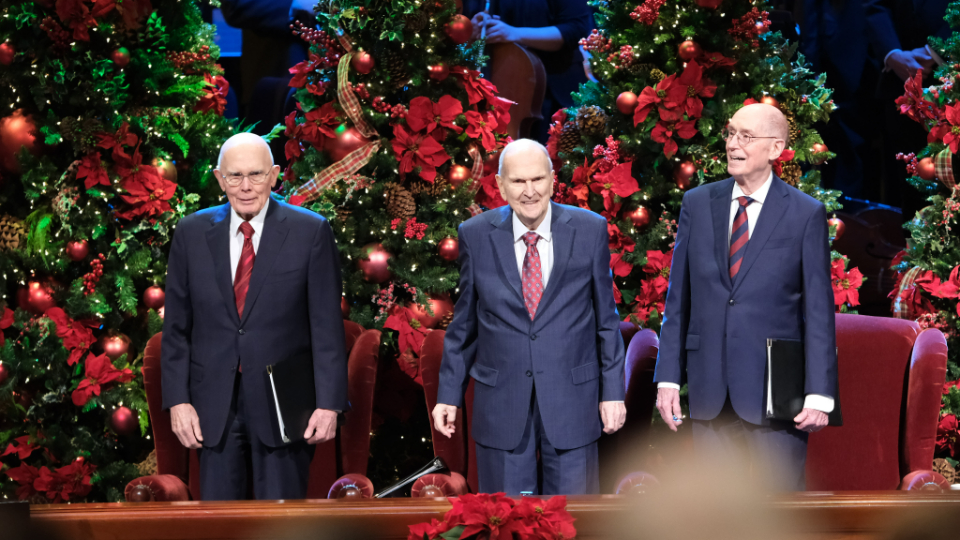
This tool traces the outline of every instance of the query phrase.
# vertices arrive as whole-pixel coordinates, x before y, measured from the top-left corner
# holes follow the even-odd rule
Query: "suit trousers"
[[[534,390],[523,436],[518,446],[511,450],[500,450],[476,443],[479,491],[483,493],[503,492],[509,495],[529,494],[534,495],[556,495],[599,494],[599,471],[597,441],[574,449],[558,450],[551,444],[543,430],[539,408]],[[538,467],[538,450],[540,459]]]
[[[728,394],[724,405],[718,416],[711,420],[692,420],[692,430],[695,450],[705,462],[719,461],[722,467],[733,467],[746,478],[750,477],[772,490],[805,491],[805,468],[808,433],[796,429],[793,422],[772,421],[769,426],[751,424],[739,418],[733,408]]]
[[[214,446],[205,446],[198,450],[201,500],[243,500],[249,497],[249,483],[252,478],[253,496],[259,500],[286,499],[302,499],[306,497],[309,469],[315,447],[302,440],[280,447],[270,447],[263,444],[253,430],[249,429],[241,383],[242,374],[237,373],[234,383],[233,396],[224,435]]]

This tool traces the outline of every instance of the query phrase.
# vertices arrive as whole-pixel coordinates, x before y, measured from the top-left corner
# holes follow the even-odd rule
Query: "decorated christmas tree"
[[[292,30],[311,46],[308,60],[291,68],[291,86],[296,88],[297,110],[285,118],[286,154],[291,163],[283,174],[289,201],[324,215],[333,225],[342,261],[344,285],[343,315],[367,328],[384,329],[370,475],[377,486],[411,473],[432,455],[428,443],[429,431],[420,382],[419,357],[422,340],[431,329],[444,328],[451,321],[455,290],[459,281],[457,226],[481,209],[472,203],[487,159],[503,147],[510,103],[497,97],[495,86],[480,76],[480,44],[470,42],[470,21],[458,13],[454,0],[356,1],[321,2],[316,9],[320,30],[297,26]],[[412,423],[379,425],[391,417]]]
[[[161,328],[167,244],[180,217],[217,201],[219,189],[210,172],[221,142],[236,129],[222,117],[227,89],[212,41],[213,27],[203,23],[195,3],[176,0],[39,0],[0,2],[0,103],[9,104],[0,120],[0,290],[3,306],[0,364],[0,488],[3,498],[47,502],[121,500],[125,483],[141,474],[136,464],[145,460],[152,447],[141,370],[142,351],[147,339]]]
[[[936,458],[938,470],[949,478],[957,478],[956,468],[960,459],[960,433],[957,419],[960,414],[960,356],[957,351],[960,347],[960,302],[960,247],[956,229],[960,215],[960,193],[957,188],[957,153],[960,148],[960,91],[953,86],[960,76],[960,33],[955,33],[948,40],[931,39],[930,45],[947,62],[934,71],[935,84],[924,88],[922,72],[906,81],[904,95],[896,101],[901,113],[928,129],[928,145],[914,154],[896,156],[905,162],[911,184],[928,198],[930,205],[920,211],[906,226],[910,235],[908,247],[894,263],[899,273],[897,285],[891,295],[893,316],[917,321],[922,328],[939,328],[947,338],[948,348],[947,382],[943,390],[943,407],[937,434]],[[960,29],[960,1],[948,5],[946,19],[953,29]]]
[[[647,0],[643,2],[595,1],[598,28],[580,44],[591,53],[591,68],[597,81],[584,84],[574,98],[578,106],[555,113],[548,147],[559,174],[553,197],[559,202],[588,208],[607,217],[616,300],[622,317],[658,330],[664,303],[680,204],[685,191],[698,185],[727,178],[725,144],[721,134],[727,120],[743,105],[761,101],[780,108],[790,125],[790,142],[773,169],[787,183],[825,202],[828,212],[838,209],[837,192],[820,189],[816,166],[831,156],[812,125],[827,121],[833,106],[824,76],[809,72],[795,44],[788,44],[778,32],[771,32],[765,3],[742,0]],[[859,273],[840,253],[833,252],[834,289],[838,312],[858,305]]]

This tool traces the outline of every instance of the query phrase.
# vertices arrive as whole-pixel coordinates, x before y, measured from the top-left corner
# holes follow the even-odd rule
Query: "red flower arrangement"
[[[72,394],[72,400],[75,405],[81,407],[87,404],[94,395],[100,395],[102,386],[115,382],[122,384],[134,380],[134,375],[131,369],[127,368],[122,370],[115,368],[107,355],[94,356],[91,352],[85,361],[85,377],[78,385]]]
[[[453,506],[445,515],[442,521],[432,519],[430,523],[411,525],[408,540],[434,540],[440,538],[447,540],[465,539],[474,537],[486,540],[510,539],[521,540],[547,539],[554,540],[567,540],[576,537],[576,530],[573,525],[574,519],[566,510],[566,496],[556,496],[546,501],[531,497],[525,497],[518,501],[506,496],[502,493],[490,494],[467,494],[450,500]]]
[[[845,303],[849,303],[850,307],[859,305],[859,298],[858,289],[862,284],[862,275],[858,268],[853,268],[848,271],[845,268],[845,261],[842,259],[837,259],[831,263],[831,271],[832,283],[836,306],[840,306]]]
[[[942,417],[937,427],[936,448],[938,454],[948,454],[952,457],[956,457],[960,450],[960,431],[958,431],[958,421],[956,415],[949,414]]]

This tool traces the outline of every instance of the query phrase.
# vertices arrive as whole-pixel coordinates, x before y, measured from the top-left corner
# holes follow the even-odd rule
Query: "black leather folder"
[[[798,340],[767,339],[766,401],[766,418],[791,422],[802,411],[805,399],[805,358],[803,342]],[[839,391],[834,393],[834,410],[828,414],[829,426],[843,426],[840,404]]]
[[[311,416],[316,409],[316,392],[312,353],[308,351],[291,357],[266,367],[272,393],[274,409],[273,413],[278,422],[283,442],[293,442],[302,440]]]

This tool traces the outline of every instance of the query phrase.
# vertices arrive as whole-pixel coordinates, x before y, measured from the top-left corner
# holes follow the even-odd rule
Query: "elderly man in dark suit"
[[[778,488],[803,489],[808,434],[826,426],[837,392],[837,365],[827,217],[824,204],[783,182],[772,171],[772,164],[788,142],[788,125],[780,110],[763,103],[745,106],[734,115],[726,129],[728,171],[733,177],[688,191],[683,198],[662,325],[659,355],[655,372],[658,389],[657,406],[665,423],[675,432],[682,416],[679,401],[680,382],[687,380],[695,446],[709,456],[737,455],[745,447],[766,479]],[[770,421],[765,416],[766,339],[802,340],[805,346],[805,402],[801,413],[791,422]]]
[[[455,420],[470,376],[476,381],[473,409],[473,436],[476,442],[480,492],[571,494],[598,493],[599,487],[597,440],[602,432],[613,433],[624,424],[624,350],[614,298],[606,220],[590,211],[551,202],[553,175],[547,150],[534,141],[522,139],[510,143],[502,152],[497,180],[500,192],[509,205],[472,218],[460,225],[460,295],[446,335],[437,405],[433,412],[435,427],[448,437],[453,433]],[[538,479],[537,452],[542,462],[543,477]]]
[[[260,137],[247,133],[233,136],[222,146],[216,177],[229,202],[185,217],[177,226],[169,257],[162,352],[163,407],[170,410],[173,429],[183,446],[199,449],[201,495],[204,500],[235,500],[247,497],[247,466],[252,466],[253,493],[257,499],[304,498],[313,445],[334,438],[337,413],[347,408],[347,381],[345,341],[340,310],[342,287],[338,253],[331,227],[322,217],[271,198],[271,189],[277,181],[279,168],[273,164],[268,146]],[[312,355],[317,404],[303,438],[285,444],[276,417],[265,367],[303,353]]]

